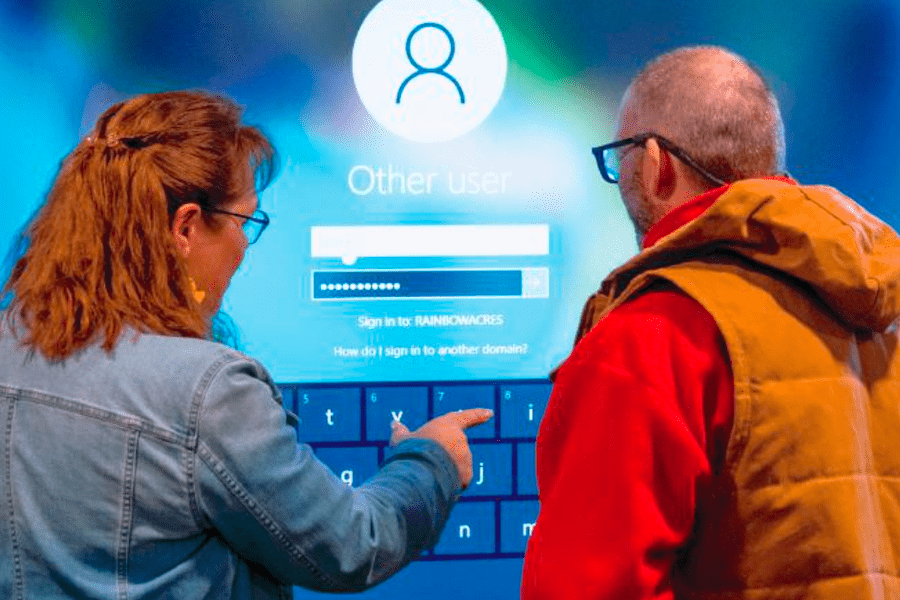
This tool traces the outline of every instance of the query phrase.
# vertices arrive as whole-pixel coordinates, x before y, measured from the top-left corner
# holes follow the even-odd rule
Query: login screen
[[[545,376],[568,353],[581,304],[599,282],[599,276],[634,251],[634,235],[611,186],[599,195],[589,147],[613,136],[616,102],[604,97],[584,111],[561,86],[552,94],[543,93],[536,77],[510,60],[507,38],[488,8],[475,0],[384,0],[368,10],[339,59],[319,66],[313,96],[306,105],[265,119],[266,128],[285,160],[280,178],[260,199],[273,224],[248,256],[229,293],[226,308],[245,332],[244,345],[283,381],[486,379]]]

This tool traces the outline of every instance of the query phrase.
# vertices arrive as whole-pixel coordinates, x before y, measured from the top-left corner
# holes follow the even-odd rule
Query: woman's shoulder
[[[142,334],[137,340],[124,342],[131,345],[126,350],[136,359],[144,359],[135,375],[166,397],[158,401],[164,404],[172,403],[172,410],[187,415],[216,413],[220,409],[242,407],[238,412],[247,415],[255,410],[269,413],[282,404],[281,392],[265,367],[253,358],[231,347],[208,340]],[[123,349],[121,341],[116,350]],[[277,418],[285,419],[281,413]]]
[[[249,385],[274,398],[279,398],[277,388],[265,368],[247,355],[225,345],[205,340],[125,331],[109,353],[98,344],[92,344],[63,360],[51,361],[25,347],[8,329],[0,333],[0,393],[5,389],[14,393],[107,411],[182,434],[189,432],[191,415],[199,406],[215,399],[210,396],[227,395],[234,386]]]
[[[268,374],[264,367],[253,358],[238,350],[217,342],[203,339],[152,334],[147,333],[135,334],[126,333],[121,337],[112,354],[112,359],[119,363],[132,363],[141,370],[151,369],[163,373],[191,373],[195,377],[203,375],[212,376],[227,366],[238,365],[243,369],[255,372],[262,378],[268,378]]]

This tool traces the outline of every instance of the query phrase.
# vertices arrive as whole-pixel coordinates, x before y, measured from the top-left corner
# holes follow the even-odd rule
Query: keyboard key
[[[473,479],[464,494],[471,496],[493,495],[504,496],[512,494],[512,447],[508,444],[482,443],[474,443],[470,445],[473,457]]]
[[[517,449],[517,494],[522,496],[529,495],[537,495],[538,491],[536,477],[535,449],[535,444],[519,443]]]
[[[454,385],[452,386],[435,386],[433,390],[434,410],[434,416],[439,416],[448,412],[472,408],[487,408],[495,411],[494,385]],[[496,435],[495,419],[466,431],[467,435],[472,439],[494,439]]]
[[[355,387],[335,388],[307,388],[299,387],[297,391],[298,439],[306,443],[344,441],[359,441],[361,436],[360,389]]]
[[[366,441],[387,441],[390,437],[391,432],[390,425],[392,420],[398,420],[413,431],[427,421],[427,395],[428,391],[426,387],[388,387],[370,387],[365,389],[366,431]]]
[[[503,501],[501,505],[501,553],[524,553],[536,521],[539,510],[539,503],[535,501]]]
[[[553,384],[547,383],[530,384],[504,385],[500,386],[500,432],[502,438],[536,438],[540,422],[545,410]]]
[[[351,487],[357,487],[378,471],[378,449],[374,447],[361,447],[359,448],[320,448],[314,450],[316,457],[324,463],[341,479]]]
[[[465,554],[491,554],[495,552],[495,502],[460,502],[453,509],[440,539],[434,550],[434,555]]]

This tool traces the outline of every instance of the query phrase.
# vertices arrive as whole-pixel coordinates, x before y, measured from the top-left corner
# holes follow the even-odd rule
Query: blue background
[[[636,250],[633,235],[614,188],[600,180],[589,147],[611,140],[618,99],[636,70],[651,57],[681,44],[723,44],[753,61],[769,79],[782,105],[788,141],[788,169],[800,182],[833,184],[896,228],[900,218],[895,196],[900,180],[895,143],[900,135],[900,10],[896,2],[872,0],[722,2],[718,0],[600,2],[572,0],[495,0],[485,2],[503,32],[510,60],[506,90],[493,114],[474,132],[445,144],[426,145],[404,142],[381,129],[364,110],[353,87],[350,60],[354,35],[375,0],[326,1],[290,0],[156,0],[152,2],[27,0],[0,3],[0,118],[3,126],[0,244],[6,244],[43,198],[61,161],[109,104],[137,93],[197,87],[223,92],[247,107],[247,121],[259,125],[272,137],[284,161],[281,176],[260,200],[274,221],[236,276],[224,305],[241,329],[245,348],[269,367],[280,382],[451,380],[540,377],[566,356],[583,300],[597,287],[606,273]],[[340,262],[309,259],[310,225],[399,224],[548,223],[551,231],[551,255],[538,259],[363,259],[352,268],[393,268],[546,266],[551,270],[550,299],[312,303],[307,286],[311,269],[341,268]],[[521,564],[517,560],[418,563],[365,597],[516,598]],[[512,171],[512,189],[499,196],[356,197],[346,189],[347,171],[354,165],[400,165],[407,170]],[[528,344],[525,356],[338,361],[330,350],[335,346],[482,343]],[[358,316],[476,313],[504,314],[502,327],[416,331],[363,330],[356,326]]]

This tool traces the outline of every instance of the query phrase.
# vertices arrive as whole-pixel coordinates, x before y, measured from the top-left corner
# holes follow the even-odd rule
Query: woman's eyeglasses
[[[241,225],[249,244],[255,243],[269,224],[270,220],[268,214],[258,208],[252,216],[223,210],[211,207],[201,204],[201,208],[209,212],[223,214],[243,218]]]

